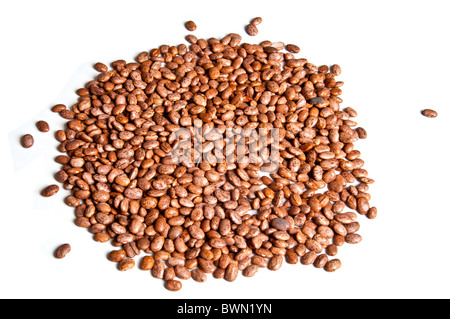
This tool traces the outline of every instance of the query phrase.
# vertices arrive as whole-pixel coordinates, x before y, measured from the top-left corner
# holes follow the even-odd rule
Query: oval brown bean
[[[181,290],[182,286],[182,283],[180,281],[174,280],[168,280],[165,282],[165,286],[167,290],[172,291],[177,291]]]
[[[58,247],[55,252],[55,256],[57,259],[61,259],[65,257],[71,250],[71,248],[70,244],[66,244],[68,243],[64,244],[63,244]]]
[[[198,28],[197,27],[194,21],[189,20],[189,22],[188,20],[185,24],[186,29],[190,31],[194,31]]]
[[[21,143],[24,148],[29,148],[33,146],[34,144],[34,139],[32,135],[30,134],[26,134],[21,137]]]
[[[48,132],[50,130],[50,126],[49,125],[46,121],[41,120],[37,122],[36,125],[39,131],[44,132]]]
[[[431,109],[425,109],[423,110],[422,111],[422,115],[424,115],[426,117],[430,118],[434,118],[438,116],[438,114],[435,110]]]
[[[254,24],[250,23],[252,24],[247,25],[245,29],[245,31],[246,31],[248,35],[252,36],[256,36],[258,33],[258,29],[255,24]]]
[[[342,264],[340,260],[338,259],[334,259],[327,262],[324,267],[325,271],[330,272],[334,272],[339,269],[341,268]]]
[[[48,186],[42,190],[41,194],[45,197],[49,197],[55,195],[59,190],[60,189],[58,185],[50,185]]]

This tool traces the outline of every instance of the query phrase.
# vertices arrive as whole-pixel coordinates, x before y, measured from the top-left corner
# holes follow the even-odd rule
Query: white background
[[[450,298],[449,251],[449,144],[450,106],[448,96],[450,84],[449,1],[176,1],[85,1],[42,1],[2,1],[0,5],[0,107],[1,111],[0,254],[0,298],[320,298]],[[358,123],[368,131],[369,137],[357,143],[370,175],[377,182],[371,187],[372,205],[377,206],[379,216],[375,221],[360,217],[362,244],[342,246],[338,256],[344,265],[337,273],[328,273],[310,266],[284,264],[278,272],[260,271],[253,279],[240,276],[234,284],[210,277],[206,283],[183,281],[183,289],[176,293],[165,290],[162,281],[137,268],[122,273],[105,257],[111,245],[94,242],[91,234],[73,224],[73,209],[62,203],[68,191],[61,191],[52,198],[44,199],[39,195],[40,190],[54,181],[52,176],[60,167],[53,160],[57,153],[53,132],[62,127],[63,121],[48,110],[56,103],[72,104],[76,98],[74,91],[95,76],[90,66],[97,61],[109,63],[117,59],[132,61],[138,53],[161,45],[185,43],[184,22],[191,19],[197,22],[197,37],[221,37],[231,32],[243,34],[244,41],[256,43],[267,40],[298,44],[302,49],[300,56],[317,65],[339,63],[342,68],[344,106],[354,107],[359,112]],[[257,37],[247,37],[243,27],[256,15],[264,18]],[[72,244],[72,251],[63,261],[53,258],[53,249],[65,242]],[[35,146],[27,151],[18,146],[19,137],[26,132],[35,135]],[[40,119],[48,120],[52,129],[51,133],[39,133],[33,124]],[[419,113],[425,107],[439,111],[439,118],[425,118]]]

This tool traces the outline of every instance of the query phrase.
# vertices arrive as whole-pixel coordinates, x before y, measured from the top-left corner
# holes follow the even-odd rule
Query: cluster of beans
[[[141,257],[138,267],[165,281],[167,290],[180,290],[183,280],[192,279],[203,283],[208,275],[234,282],[240,270],[247,278],[255,275],[259,268],[279,269],[283,263],[312,265],[332,273],[341,267],[341,261],[335,257],[343,243],[355,244],[360,242],[358,214],[374,219],[378,211],[370,204],[369,185],[373,182],[354,143],[367,137],[366,131],[355,122],[356,112],[352,107],[341,108],[342,81],[337,79],[341,72],[339,65],[316,65],[299,56],[300,49],[297,45],[266,41],[257,44],[243,43],[241,35],[233,33],[221,38],[198,39],[192,33],[185,38],[189,44],[165,45],[140,53],[133,62],[118,60],[108,65],[95,63],[98,76],[77,91],[78,101],[69,108],[59,103],[51,109],[67,120],[66,127],[55,132],[61,154],[55,159],[62,166],[55,178],[71,194],[64,199],[68,205],[75,208],[75,224],[88,229],[97,242],[110,242],[114,247],[108,256],[123,271],[135,267],[137,257]],[[231,150],[232,160],[224,160],[217,150],[222,144],[233,145],[233,140],[219,139],[229,130],[239,132],[246,129],[264,132],[276,129],[279,135],[275,141],[266,135],[250,136],[239,162],[236,148]],[[252,154],[251,141],[269,138],[269,144],[276,142],[279,155],[274,171],[265,161],[266,157]],[[201,143],[201,149],[193,149],[193,158],[174,159],[173,151],[183,138],[175,133],[182,129],[188,131],[191,139]],[[257,17],[246,29],[249,34],[256,35],[256,27],[261,21]],[[58,185],[52,185],[42,194],[49,197],[58,191]],[[191,21],[185,24],[189,30],[196,30],[195,24]],[[69,250],[66,246],[58,256],[64,256]]]

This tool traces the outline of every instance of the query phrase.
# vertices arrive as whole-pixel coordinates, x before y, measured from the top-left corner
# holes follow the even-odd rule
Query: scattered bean
[[[34,139],[32,135],[30,134],[24,134],[21,139],[21,143],[24,148],[28,148],[32,147],[34,143]]]
[[[50,129],[49,124],[45,121],[41,120],[37,122],[36,125],[39,131],[44,132],[48,132]]]
[[[55,256],[57,259],[61,259],[65,257],[71,250],[71,248],[70,244],[66,244],[68,243],[64,244],[63,244],[58,247],[55,252]]]
[[[423,112],[422,113],[425,117],[434,118],[438,116],[438,114],[435,110],[431,109],[425,109],[421,111]]]
[[[296,45],[292,44],[287,44],[286,46],[286,50],[293,53],[298,53],[300,52],[300,48]]]
[[[197,28],[197,26],[195,22],[190,20],[191,21],[187,21],[185,24],[186,29],[192,32],[196,30]]]
[[[254,26],[261,24],[262,22],[262,18],[260,17],[256,17],[252,19],[250,23],[251,24],[256,25]]]
[[[42,196],[47,197],[49,197],[55,195],[59,190],[60,189],[58,185],[50,185],[48,186],[42,190]]]

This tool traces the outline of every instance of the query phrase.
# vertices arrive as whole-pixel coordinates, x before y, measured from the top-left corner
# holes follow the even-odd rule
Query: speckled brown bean
[[[32,147],[34,143],[34,139],[32,135],[30,134],[26,134],[21,137],[21,143],[24,148],[28,148]]]
[[[167,281],[174,280],[176,276],[175,273],[174,267],[170,266],[166,267],[168,268],[165,268],[163,276],[163,280]]]
[[[357,219],[357,217],[356,213],[352,212],[347,212],[345,213],[340,213],[335,215],[335,219],[339,222],[345,224],[351,223]]]
[[[217,268],[216,268],[212,274],[213,278],[217,279],[221,279],[224,278],[225,273],[225,269],[219,267]]]
[[[63,244],[58,247],[55,252],[55,256],[57,259],[61,259],[65,257],[71,250],[71,248],[70,244],[66,244],[68,243],[64,244]]]
[[[268,263],[266,259],[260,256],[256,255],[254,255],[251,259],[252,264],[253,264],[261,268],[267,268]]]
[[[128,258],[123,260],[122,259],[119,263],[118,261],[118,269],[121,271],[127,271],[135,267],[135,263],[134,259]]]
[[[190,20],[191,21],[187,21],[185,24],[186,29],[192,32],[196,30],[197,28],[196,24],[195,22]]]
[[[97,233],[95,233],[93,237],[94,240],[101,243],[105,243],[109,241],[111,238],[109,234],[101,232]]]
[[[328,272],[333,272],[341,268],[342,264],[340,260],[338,259],[335,259],[328,261],[324,267],[324,270]]]
[[[361,127],[357,127],[356,130],[355,130],[358,135],[359,138],[362,139],[366,139],[367,137],[367,133],[365,129]]]
[[[326,251],[327,255],[332,256],[336,256],[338,252],[338,246],[334,244],[331,244],[326,247]]]
[[[192,34],[190,34],[185,37],[186,41],[192,44],[196,44],[198,39],[197,38],[197,37]]]
[[[81,200],[72,195],[70,195],[65,198],[65,202],[68,206],[72,207],[76,207],[81,204]]]
[[[110,251],[108,255],[108,259],[113,262],[119,262],[125,259],[126,257],[126,252],[123,250],[112,250],[114,251]]]
[[[434,118],[438,116],[438,114],[435,110],[429,109],[425,109],[423,110],[422,111],[422,115],[424,115],[426,117],[430,118]]]
[[[361,215],[366,215],[368,212],[370,208],[369,202],[366,198],[362,197],[361,197],[357,199],[357,209],[358,213],[363,214]]]
[[[66,119],[69,119],[70,120],[75,118],[75,114],[74,112],[67,109],[64,109],[59,112],[59,114],[60,116]]]
[[[39,131],[44,132],[48,132],[50,130],[50,126],[49,125],[46,121],[41,120],[37,122],[36,125]]]
[[[69,163],[70,159],[68,156],[64,155],[59,155],[55,157],[55,162],[62,165],[65,165]]]
[[[344,245],[345,241],[345,236],[341,235],[337,235],[337,233],[333,238],[333,242],[336,246],[340,247],[340,246]]]
[[[162,279],[164,274],[164,268],[165,270],[164,262],[161,260],[155,260],[154,265],[151,270],[151,273],[154,278]]]
[[[287,250],[285,256],[286,262],[290,264],[297,264],[299,261],[299,257],[297,253],[293,250]]]
[[[48,186],[42,190],[41,195],[45,197],[49,197],[55,195],[59,190],[59,186],[57,185],[50,185]]]
[[[176,280],[168,280],[166,281],[165,282],[165,288],[170,291],[178,291],[182,289],[182,283],[180,281]]]
[[[246,33],[251,36],[256,36],[258,33],[258,29],[255,24],[250,24],[245,27],[245,29]]]
[[[178,265],[174,266],[174,268],[176,277],[180,278],[181,279],[186,280],[191,278],[191,273],[185,266],[181,265]]]
[[[93,65],[95,66],[93,66],[96,71],[101,72],[106,72],[108,71],[108,67],[104,63],[98,62]]]
[[[99,190],[98,190],[93,193],[92,198],[97,202],[107,202],[109,200],[110,196],[110,195],[107,191]]]
[[[145,270],[151,270],[153,268],[154,264],[154,260],[153,256],[144,256],[141,261],[140,268],[140,269]]]
[[[64,142],[67,138],[66,132],[63,130],[57,130],[55,133],[55,139],[60,142]]]
[[[286,50],[289,52],[294,53],[298,53],[300,52],[300,48],[296,45],[292,44],[287,44],[286,46]]]

